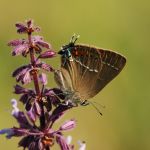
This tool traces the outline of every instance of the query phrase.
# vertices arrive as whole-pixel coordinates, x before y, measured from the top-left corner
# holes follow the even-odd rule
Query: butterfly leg
[[[80,103],[81,106],[85,106],[89,105],[89,102],[86,100],[85,100],[81,102]]]
[[[70,100],[66,100],[61,103],[61,104],[65,106],[67,106],[71,108],[73,107],[77,107],[79,105],[75,103],[74,103]]]

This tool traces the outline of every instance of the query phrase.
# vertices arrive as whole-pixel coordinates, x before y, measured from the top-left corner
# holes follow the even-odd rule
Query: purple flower
[[[27,115],[30,120],[32,123],[36,122],[37,117],[36,113],[34,109],[34,107],[32,107],[28,112],[27,110]]]
[[[32,90],[30,90],[20,86],[21,85],[15,85],[14,88],[15,89],[14,93],[17,94],[21,94],[34,93],[34,91]]]
[[[45,42],[42,36],[32,36],[32,43],[33,47],[36,46],[34,47],[39,47],[48,49],[52,49],[52,47],[49,43]]]
[[[60,128],[60,130],[69,130],[73,128],[75,128],[75,121],[73,120],[68,120],[70,121],[66,121]]]
[[[12,136],[15,136],[15,134],[12,128],[6,128],[8,129],[4,129],[0,130],[0,134],[6,134],[6,138],[10,139]]]
[[[47,112],[47,116],[45,119],[45,128],[41,130],[39,126],[38,126],[34,123],[30,123],[24,112],[18,111],[17,110],[18,115],[13,115],[16,119],[18,122],[20,126],[18,127],[12,127],[14,128],[0,130],[0,134],[6,134],[7,139],[8,138],[15,137],[13,136],[18,137],[18,136],[23,137],[20,141],[19,144],[20,147],[31,149],[38,150],[45,149],[48,147],[52,147],[55,142],[55,138],[56,140],[56,142],[60,145],[61,149],[62,150],[72,150],[68,144],[64,136],[62,131],[65,130],[73,129],[74,128],[75,124],[75,121],[73,120],[68,121],[61,126],[58,130],[53,130],[52,128],[53,124],[57,119],[61,117],[64,112],[64,111],[68,110],[62,104],[61,107],[61,111],[57,111],[55,108],[52,114],[48,113]],[[14,100],[12,100],[13,111],[17,106],[17,102]],[[53,119],[53,118],[58,118],[54,120]],[[70,124],[74,124],[74,125],[72,125]],[[65,125],[65,129],[64,127]]]
[[[22,54],[23,56],[27,56],[26,55],[29,51],[29,46],[28,42],[24,39],[15,39],[17,40],[13,40],[8,43],[8,46],[12,46],[13,48],[12,52],[12,56],[17,56]]]
[[[47,54],[47,58],[51,58],[56,54],[54,53],[56,52],[52,51],[52,47],[49,43],[45,42],[42,36],[33,36],[31,39],[31,43],[28,42],[30,41],[23,39],[17,39],[13,40],[8,43],[8,46],[12,46],[13,48],[12,52],[12,56],[17,56],[22,54],[22,56],[26,57],[29,52],[30,48],[34,49],[37,54],[41,53],[42,52],[42,48],[44,48],[49,49],[47,53],[46,51]],[[44,56],[42,57],[46,57],[44,53]]]
[[[79,149],[80,150],[86,150],[86,145],[85,141],[78,141]]]
[[[86,150],[86,145],[85,141],[80,141],[80,140],[76,143],[78,143],[79,149],[77,150]],[[70,148],[72,148],[74,150],[74,145],[71,145],[72,140],[72,136],[68,135],[70,136],[67,136],[66,141]]]
[[[41,54],[40,54],[39,58],[51,58],[55,56],[56,54],[54,51],[48,50],[46,51]]]
[[[85,141],[80,141],[79,139],[78,143],[79,149],[77,150],[86,150],[86,145]],[[72,140],[72,136],[67,136],[66,140],[68,145],[71,147],[73,148],[71,149],[74,149],[74,145],[71,145]]]
[[[8,43],[8,46],[19,46],[27,42],[25,39],[15,39],[17,40],[13,40]]]
[[[27,89],[20,86],[21,85],[17,85],[13,88],[15,89],[14,93],[19,94],[21,94],[20,100],[24,105],[25,103],[25,107],[27,111],[30,111],[32,108],[32,110],[35,114],[37,113],[38,115],[40,111],[38,111],[39,107],[38,102],[37,104],[38,100],[38,97],[36,97],[36,94],[34,90]]]
[[[70,148],[70,145],[68,145],[65,138],[60,135],[61,136],[57,136],[56,139],[57,142],[60,146],[61,150],[73,150],[71,146]]]
[[[12,99],[11,102],[13,108],[12,113],[13,116],[18,117],[19,113],[19,110],[17,106],[17,101],[14,99]]]
[[[41,69],[45,71],[52,72],[50,71],[54,71],[54,69],[49,65],[43,62],[36,61],[34,65],[35,66],[34,68],[32,64],[31,66],[31,64],[22,66],[16,69],[12,74],[13,77],[16,77],[16,81],[19,82],[23,83],[21,84],[26,84],[30,83],[33,79],[33,75],[39,71]],[[43,84],[46,84],[46,80],[47,80],[45,75],[43,74],[44,75],[39,75],[39,79],[40,81],[42,80],[44,81],[45,79],[45,83]]]
[[[27,111],[30,111],[30,114],[35,120],[36,116],[36,115],[40,115],[41,114],[41,110],[39,106],[39,103],[37,103],[41,100],[43,100],[43,106],[48,110],[46,111],[51,111],[52,107],[52,105],[57,106],[61,103],[60,99],[62,99],[63,101],[64,97],[63,94],[61,90],[56,88],[52,89],[43,89],[42,95],[41,96],[37,96],[34,90],[24,88],[19,85],[17,85],[14,87],[15,89],[14,93],[19,94],[21,94],[20,101],[24,104]]]
[[[21,34],[22,33],[27,33],[27,29],[28,29],[26,25],[22,23],[16,23],[17,32]]]
[[[39,79],[43,85],[46,85],[47,83],[47,77],[45,73],[43,73],[39,75]]]
[[[22,23],[16,23],[17,32],[21,34],[23,33],[27,33],[38,32],[40,31],[40,28],[33,25],[33,20],[30,20],[26,21],[26,24]]]
[[[54,70],[50,65],[43,62],[41,62],[37,64],[37,67],[49,72],[53,72]]]
[[[31,82],[32,78],[32,76],[30,74],[32,70],[33,70],[31,65],[25,65],[23,66],[22,66],[18,68],[13,72],[12,76],[15,77],[16,77],[16,81],[19,82],[21,81],[22,84],[26,84]]]
[[[43,101],[43,104],[47,110],[47,111],[51,111],[52,107],[52,106],[59,107],[59,106],[62,102],[61,101],[65,99],[63,92],[59,89],[57,88],[49,89],[45,88],[43,91],[42,97]]]
[[[47,76],[44,72],[54,72],[55,70],[50,65],[46,63],[41,61],[41,59],[52,58],[57,54],[53,50],[51,45],[45,41],[43,37],[38,35],[33,36],[33,32],[41,31],[39,27],[34,26],[32,19],[26,21],[26,23],[16,23],[17,32],[21,34],[26,33],[28,38],[24,39],[19,39],[13,40],[8,43],[8,46],[12,47],[12,56],[16,56],[21,55],[25,57],[28,56],[29,60],[29,64],[18,67],[14,72],[13,70],[12,76],[16,78],[16,82],[19,82],[23,84],[27,84],[33,82],[34,88],[31,89],[23,87],[17,84],[14,88],[14,93],[20,95],[19,99],[23,104],[25,111],[19,110],[16,99],[11,99],[12,108],[13,108],[11,113],[18,123],[18,126],[13,127],[0,130],[0,134],[5,134],[7,138],[17,137],[21,137],[21,141],[17,144],[24,149],[33,150],[50,150],[54,144],[58,144],[61,150],[74,150],[74,145],[69,144],[67,139],[64,136],[63,132],[73,129],[76,125],[75,119],[71,119],[65,122],[57,129],[54,130],[53,127],[54,123],[64,115],[67,111],[73,107],[72,102],[66,101],[66,95],[61,89],[55,88],[46,88],[47,82]],[[45,51],[42,50],[45,49]]]

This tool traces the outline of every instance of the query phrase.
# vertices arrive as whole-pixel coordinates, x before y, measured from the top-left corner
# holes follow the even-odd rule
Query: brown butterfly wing
[[[77,92],[81,99],[88,99],[93,97],[94,96],[106,86],[112,79],[116,77],[123,68],[126,62],[126,59],[122,56],[121,55],[109,50],[105,50],[97,48],[84,45],[76,45],[72,48],[71,53],[73,58],[73,62],[68,59],[63,57],[61,59],[61,71],[64,77],[65,84],[70,86],[72,91]],[[68,76],[70,77],[68,79],[67,75]]]
[[[78,69],[78,72],[81,72],[82,68],[83,69],[83,65],[87,65],[87,67],[90,69],[84,69],[85,70],[84,73],[81,73],[79,82],[80,84],[77,88],[80,93],[80,94],[83,99],[87,99],[91,98],[97,94],[100,91],[113,79],[118,75],[125,65],[126,61],[125,57],[115,52],[109,50],[105,50],[93,47],[91,47],[84,45],[76,45],[74,49],[74,51],[78,50],[79,51],[86,51],[88,55],[87,55],[85,56],[86,53],[80,53],[84,55],[82,59],[80,59],[81,63],[84,64],[80,65],[80,69]],[[76,61],[76,59],[78,60],[80,56],[77,56],[73,54],[76,52],[72,52],[73,56]],[[88,56],[88,60],[87,58],[88,63],[85,63],[84,58],[85,57],[86,57]],[[79,66],[79,64],[76,65]],[[96,71],[97,69],[98,73]]]
[[[98,52],[98,51],[95,50],[95,48],[87,46],[83,45],[85,46],[80,45],[76,45],[74,49],[75,51],[77,50],[79,54],[75,56],[73,50],[72,53],[74,60],[75,60],[78,72],[76,72],[77,75],[80,74],[78,80],[78,87],[77,85],[76,89],[80,94],[81,99],[88,99],[94,96],[95,95],[91,96],[94,88],[95,90],[96,81],[97,83],[97,78],[99,77],[99,73],[101,69],[102,64],[101,62],[101,58]],[[78,63],[79,62],[81,63]]]
[[[66,69],[61,68],[60,70],[55,70],[54,74],[54,78],[56,83],[61,89],[63,91],[73,91],[74,90],[72,86],[72,81],[71,77],[69,73]]]
[[[77,80],[76,82],[77,77],[76,72],[78,72],[76,65],[77,64],[73,62],[75,61],[71,61],[67,58],[61,57],[61,67],[59,71],[60,71],[63,77],[61,80],[64,82],[65,87],[68,87],[68,91],[69,90],[74,92],[75,91],[74,87],[76,87]],[[60,76],[59,74],[58,76]]]
[[[68,73],[67,74],[69,74],[72,82],[73,91],[78,94],[78,95],[81,99],[85,99],[90,96],[86,95],[87,94],[89,94],[89,91],[92,91],[99,75],[99,71],[101,68],[101,59],[99,54],[98,51],[95,51],[94,48],[84,47],[80,47],[77,46],[73,47],[71,53],[72,53],[73,61],[71,61],[68,59],[64,57],[61,58],[61,72],[66,74],[65,71],[63,70],[67,70]]]
[[[108,50],[98,49],[99,52],[101,57],[102,65],[101,72],[100,70],[98,81],[97,79],[97,83],[101,85],[100,88],[100,90],[119,74],[124,67],[126,63],[126,58],[123,56],[115,52]]]

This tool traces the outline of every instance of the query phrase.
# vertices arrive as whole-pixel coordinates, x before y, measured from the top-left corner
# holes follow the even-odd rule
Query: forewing
[[[94,86],[98,87],[94,89],[97,89],[96,93],[97,93],[103,88],[112,80],[119,74],[124,67],[126,63],[126,58],[123,56],[115,52],[108,50],[98,49],[99,53],[101,57],[102,66],[100,71],[99,74],[99,78],[98,78],[96,83],[98,83]]]
[[[93,53],[93,51],[97,51],[99,55],[99,60],[97,61],[101,62],[100,65],[100,69],[98,70],[99,72],[95,82],[91,81],[91,83],[87,83],[90,85],[86,85],[86,90],[87,88],[88,86],[89,88],[90,89],[85,91],[87,92],[82,92],[83,97],[86,99],[92,98],[94,96],[99,92],[112,80],[118,75],[125,65],[126,64],[126,60],[125,57],[117,53],[110,50],[105,50],[93,47],[89,49],[89,53]],[[81,84],[82,86],[86,81],[86,77],[85,75],[82,79]],[[91,76],[90,74],[91,78],[92,78],[94,72],[90,72]],[[94,57],[91,57],[91,60],[93,61]],[[82,47],[81,44],[80,47]],[[85,47],[84,44],[83,47]]]
[[[72,78],[72,83],[74,91],[78,93],[78,95],[81,99],[85,99],[89,97],[87,94],[90,94],[89,91],[92,91],[96,83],[99,73],[99,72],[101,69],[101,61],[100,57],[99,52],[95,50],[96,49],[88,46],[76,45],[71,50],[71,54],[73,58],[73,61],[69,61],[67,58],[63,57],[62,57],[61,61],[62,67],[60,68],[65,68],[69,73]]]
[[[109,50],[105,50],[85,45],[76,45],[72,48],[71,52],[72,58],[73,58],[71,62],[68,58],[62,57],[61,60],[61,69],[66,70],[68,75],[66,75],[70,77],[69,78],[68,80],[66,76],[65,82],[67,82],[66,86],[67,85],[70,85],[73,91],[78,92],[79,95],[81,99],[87,99],[91,98],[97,94],[99,92],[113,79],[118,75],[125,65],[126,61],[125,57],[115,52]],[[66,74],[64,70],[62,74]]]

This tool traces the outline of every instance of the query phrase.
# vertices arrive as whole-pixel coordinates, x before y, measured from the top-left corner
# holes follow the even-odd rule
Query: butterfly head
[[[69,44],[62,46],[61,50],[57,53],[67,58],[70,58],[71,56],[71,51],[75,44],[75,43],[79,37],[79,35],[75,35],[75,33],[71,38]]]

